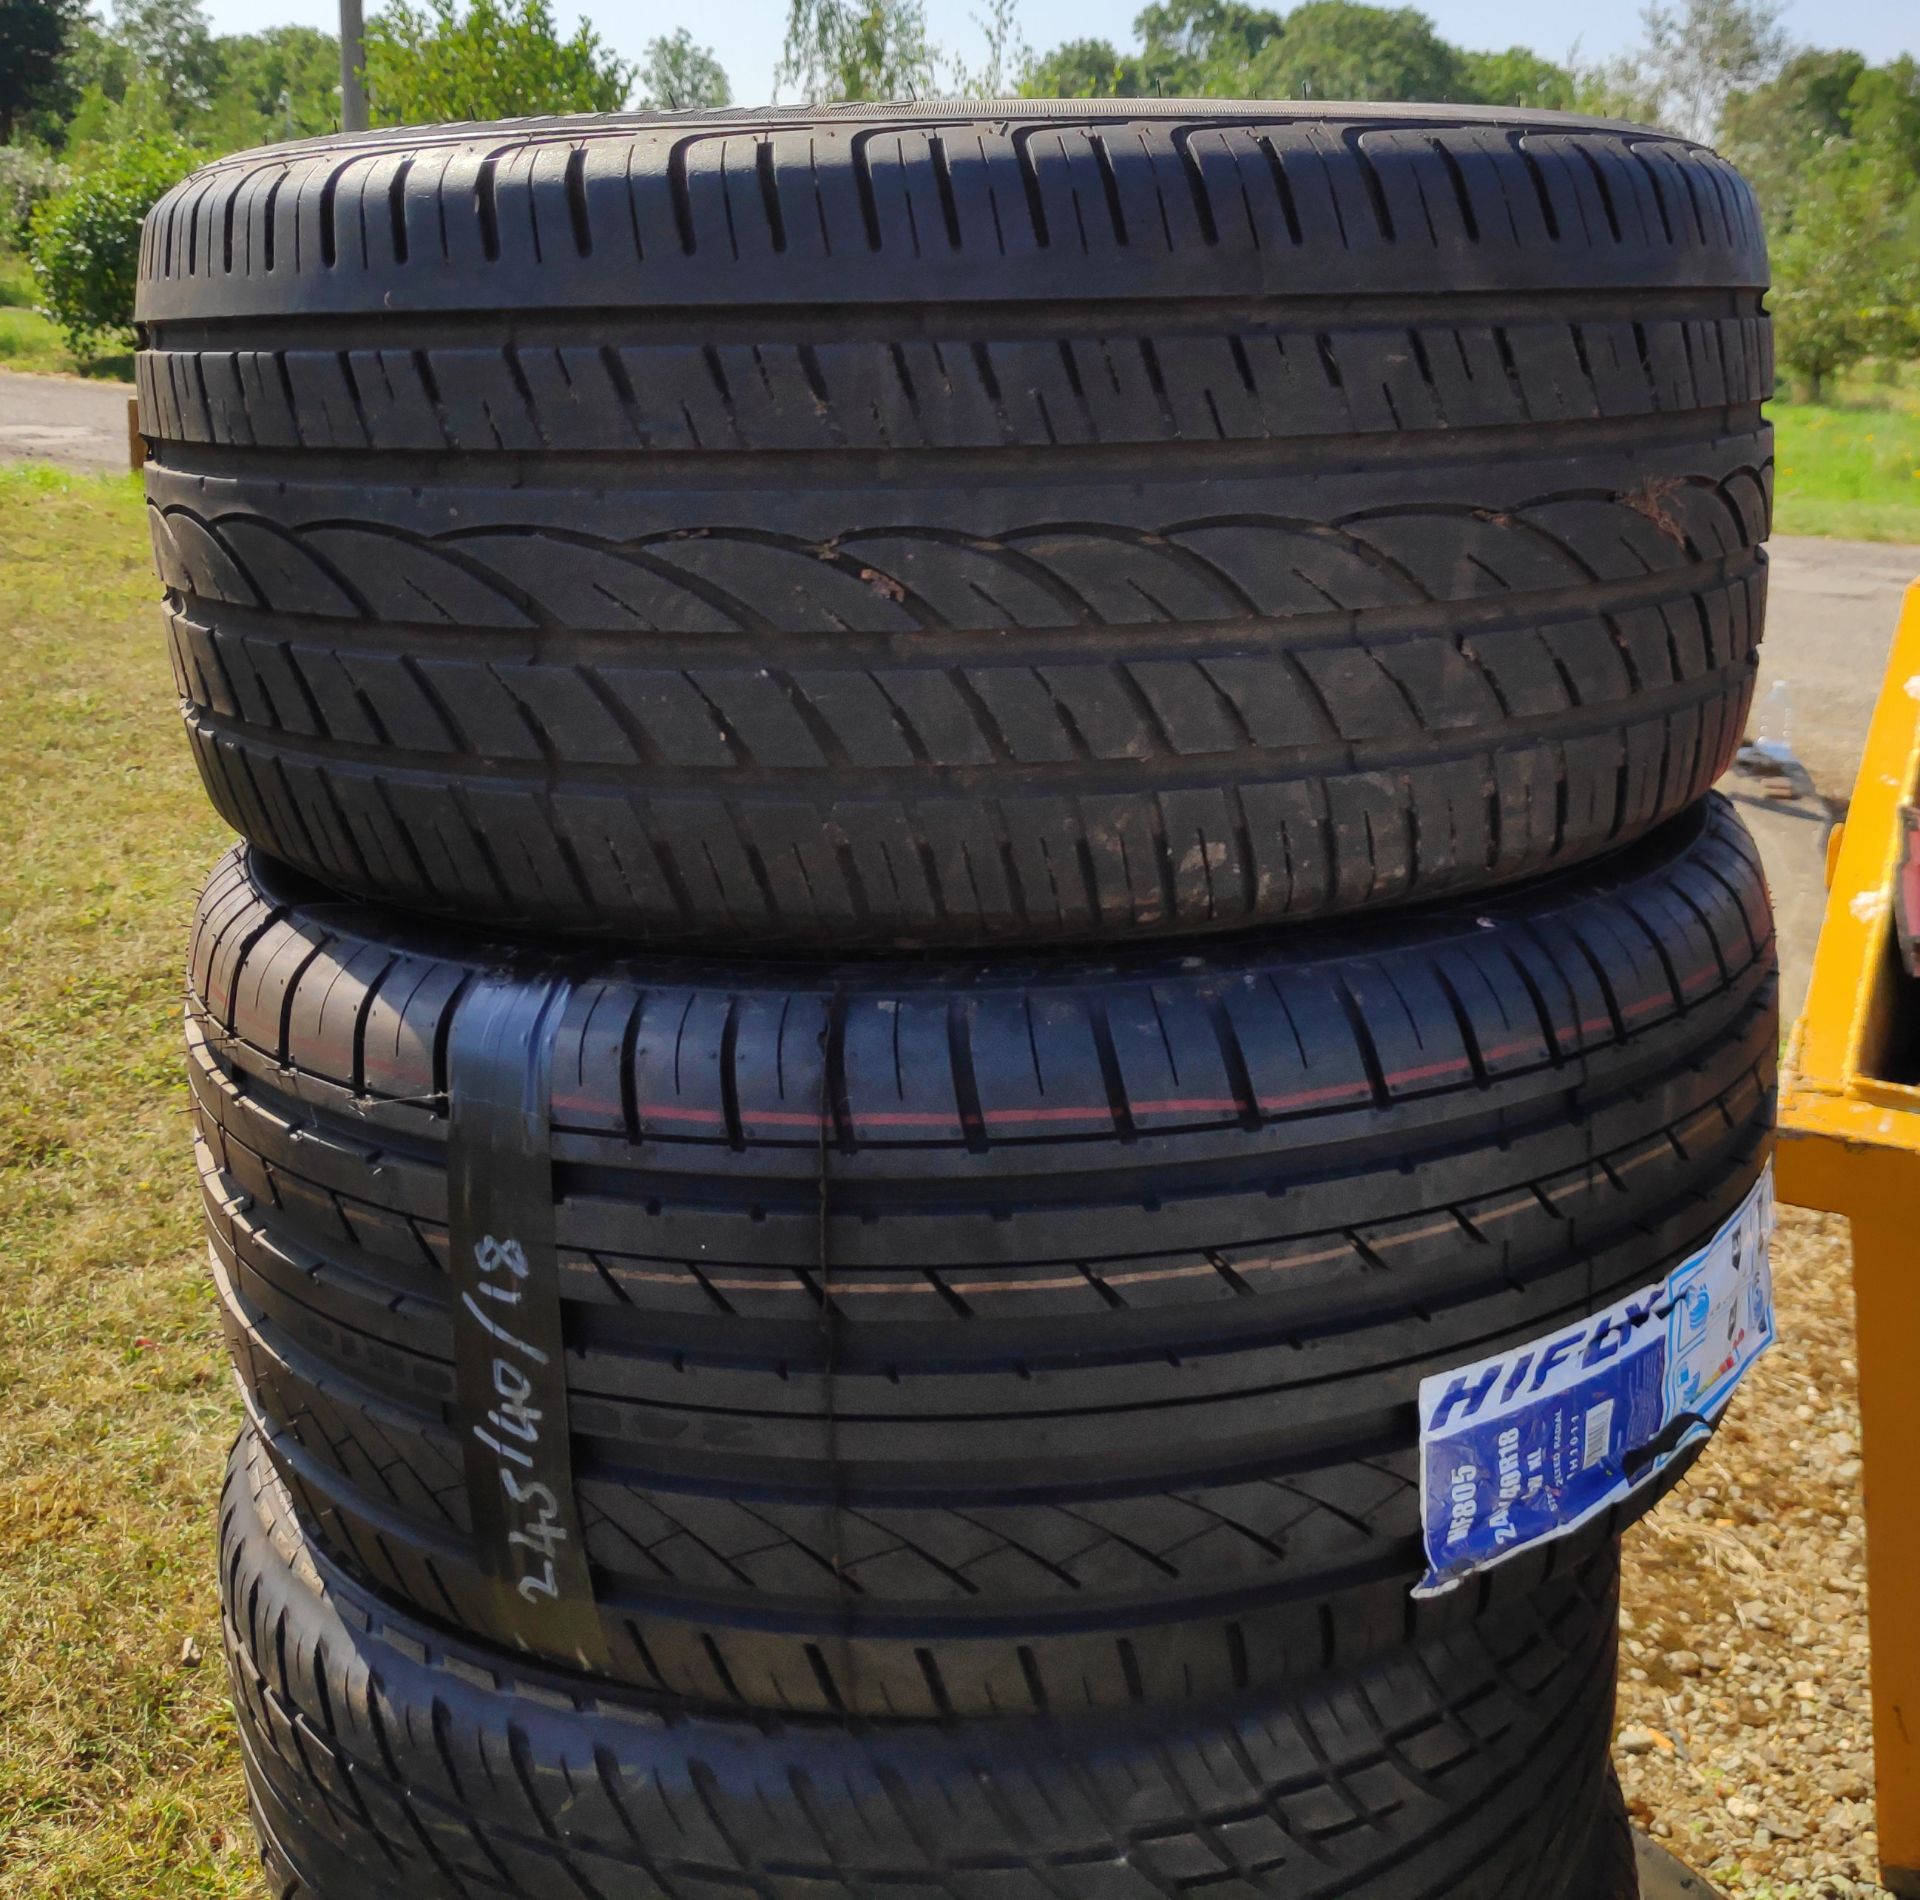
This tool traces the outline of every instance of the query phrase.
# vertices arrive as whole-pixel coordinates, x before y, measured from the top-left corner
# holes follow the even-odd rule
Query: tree
[[[186,143],[180,127],[182,112],[179,99],[160,77],[138,73],[115,98],[93,84],[84,91],[65,129],[67,157],[82,171],[90,169],[122,147]]]
[[[366,72],[372,118],[378,124],[423,124],[553,113],[619,110],[632,88],[633,69],[612,53],[583,19],[570,39],[561,39],[547,0],[473,0],[462,15],[458,0],[390,0],[385,9],[366,23]]]
[[[1136,16],[1135,29],[1144,43],[1140,63],[1144,90],[1164,96],[1254,96],[1256,63],[1283,35],[1286,26],[1278,14],[1231,0],[1158,0]]]
[[[1726,101],[1723,142],[1755,184],[1768,231],[1774,278],[1771,306],[1779,361],[1818,400],[1836,374],[1869,354],[1894,361],[1920,350],[1920,66],[1908,58],[1871,68],[1857,52],[1806,52],[1787,62],[1774,79]]]
[[[677,110],[727,107],[733,100],[728,75],[710,50],[696,45],[685,27],[668,36],[656,37],[649,45],[639,73],[639,103],[649,108]]]
[[[1791,49],[1775,0],[1651,0],[1643,15],[1644,42],[1622,59],[1588,72],[1582,104],[1627,117],[1643,119],[1690,138],[1709,143],[1717,135],[1725,108],[1734,94],[1761,86],[1779,73]]]
[[[121,100],[136,76],[136,66],[130,51],[96,15],[82,11],[78,17],[65,60],[68,88],[76,102],[94,96],[113,101]]]
[[[1375,101],[1423,100],[1446,101],[1471,96],[1462,54],[1437,34],[1431,20],[1413,8],[1387,9],[1339,0],[1307,0],[1286,17],[1283,33],[1259,56],[1253,75],[1253,97]]]
[[[39,146],[29,144],[0,145],[0,249],[26,250],[32,217],[41,204],[71,183],[70,170]]]
[[[794,85],[809,103],[919,97],[933,91],[936,52],[928,38],[922,0],[791,0],[786,40],[775,78],[776,88]]]
[[[153,138],[130,138],[108,149],[66,189],[48,199],[32,217],[30,261],[44,308],[66,335],[75,353],[85,358],[130,340],[142,221],[156,201],[195,166],[200,155],[167,132]]]
[[[1499,52],[1465,52],[1461,57],[1465,91],[1458,97],[1486,104],[1562,110],[1574,109],[1578,99],[1577,82],[1572,70],[1543,58],[1527,48],[1515,46]]]
[[[978,68],[970,67],[962,58],[954,61],[949,90],[956,97],[992,99],[1018,95],[1034,63],[1034,56],[1018,25],[1018,0],[991,0],[986,13],[971,16],[985,37],[985,58]]]
[[[1033,64],[1022,90],[1030,96],[1185,96],[1457,101],[1568,109],[1576,102],[1575,74],[1519,46],[1492,53],[1463,53],[1440,37],[1430,17],[1412,8],[1385,9],[1348,0],[1309,0],[1286,16],[1236,0],[1155,0],[1135,18],[1142,50],[1124,54],[1102,39],[1068,42]]]
[[[333,36],[305,26],[281,26],[253,34],[222,37],[215,43],[221,74],[206,130],[209,144],[220,150],[274,140],[315,136],[335,129],[340,121],[338,42]]]
[[[1138,59],[1120,54],[1111,42],[1097,38],[1065,42],[1031,66],[1020,88],[1023,96],[1041,98],[1137,97],[1151,92],[1151,87],[1144,83]]]
[[[182,118],[208,106],[220,82],[221,61],[201,0],[116,0],[112,31],[113,38],[131,57],[134,74],[146,77],[172,98]]]
[[[1920,295],[1920,258],[1883,166],[1853,143],[1843,142],[1828,146],[1806,169],[1791,226],[1772,246],[1773,286],[1771,297],[1780,361],[1804,383],[1809,401],[1822,401],[1833,375],[1875,351],[1909,352],[1914,347],[1913,308]]]
[[[1849,137],[1852,129],[1850,93],[1868,67],[1861,54],[1844,51],[1807,51],[1788,61],[1776,78],[1752,90],[1731,95],[1722,113],[1720,145],[1752,183],[1767,214],[1784,213],[1801,185],[1806,166],[1832,141]]]
[[[12,142],[18,122],[27,114],[56,103],[70,90],[65,62],[77,21],[77,9],[71,0],[0,0],[0,145]]]
[[[1920,185],[1920,62],[1905,55],[1882,67],[1864,67],[1849,90],[1847,105],[1849,130],[1866,145],[1877,152],[1897,177]]]

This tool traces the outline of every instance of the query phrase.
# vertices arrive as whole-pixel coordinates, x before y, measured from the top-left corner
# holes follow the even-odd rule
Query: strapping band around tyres
[[[1738,743],[1754,681],[1772,464],[1765,254],[1750,192],[1714,154],[1666,136],[1549,113],[1081,104],[1001,115],[777,115],[664,128],[615,119],[335,140],[222,162],[163,201],[143,250],[139,373],[152,525],[183,708],[209,794],[244,837],[334,886],[419,911],[628,943],[838,949],[1125,941],[1340,914],[1505,885],[1627,843],[1705,794]]]
[[[568,997],[565,984],[530,972],[515,979],[473,985],[455,1016],[447,1042],[449,1207],[448,1264],[458,1419],[478,1564],[493,1585],[490,1627],[523,1646],[591,1668],[604,1660],[572,1467],[564,1336],[555,1245],[550,1117],[552,1034]]]
[[[576,957],[553,1036],[550,1164],[572,1464],[608,1668],[622,1680],[710,1705],[926,1716],[1185,1702],[1350,1664],[1527,1592],[1620,1528],[1615,1521],[1419,1610],[1414,1400],[1419,1380],[1583,1317],[1702,1243],[1746,1192],[1767,1153],[1777,1036],[1772,928],[1751,841],[1715,800],[1626,853],[1518,894],[1409,915],[1391,941],[1332,927],[1190,955],[833,967]],[[449,1267],[445,1046],[473,996],[513,968],[513,956],[333,899],[244,854],[209,884],[196,930],[188,1033],[217,1283],[254,1419],[319,1538],[371,1581],[454,1625],[496,1636],[459,1438]]]

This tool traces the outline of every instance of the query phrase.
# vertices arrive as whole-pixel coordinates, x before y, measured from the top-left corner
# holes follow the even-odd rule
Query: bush
[[[69,170],[45,152],[30,146],[0,145],[0,248],[25,249],[30,219],[40,205],[70,182]]]
[[[375,124],[426,124],[539,114],[613,111],[623,106],[631,90],[633,69],[607,49],[583,18],[571,38],[561,40],[549,0],[469,0],[463,15],[459,0],[391,0],[367,22],[365,78]]]
[[[31,223],[30,260],[47,315],[61,328],[76,356],[91,358],[130,341],[142,220],[159,198],[198,163],[197,154],[182,144],[158,138],[132,142],[103,154],[98,162],[41,205]]]

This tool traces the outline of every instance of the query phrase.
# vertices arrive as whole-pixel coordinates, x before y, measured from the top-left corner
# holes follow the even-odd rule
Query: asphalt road
[[[1803,1002],[1826,902],[1825,861],[1831,814],[1849,798],[1905,589],[1920,577],[1920,547],[1776,536],[1772,542],[1768,611],[1758,696],[1750,730],[1758,730],[1776,683],[1785,683],[1787,738],[1806,770],[1801,795],[1788,803],[1765,798],[1754,781],[1731,774],[1722,787],[1734,797],[1759,845],[1771,889],[1781,952],[1783,1018],[1791,1022]]]
[[[51,462],[88,471],[125,471],[128,466],[126,404],[133,391],[127,384],[0,370],[0,458]]]
[[[1767,627],[1763,644],[1757,718],[1775,681],[1784,681],[1791,704],[1791,743],[1822,794],[1844,800],[1849,793],[1905,588],[1920,577],[1920,547],[1778,536],[1772,540]]]

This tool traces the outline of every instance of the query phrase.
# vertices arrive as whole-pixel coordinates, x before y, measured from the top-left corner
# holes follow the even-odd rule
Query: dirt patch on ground
[[[1628,1539],[1617,1761],[1635,1820],[1732,1895],[1768,1900],[1880,1900],[1873,1821],[1865,1556],[1850,1254],[1844,1220],[1783,1209],[1773,1255],[1782,1341],[1755,1369],[1689,1481]]]

